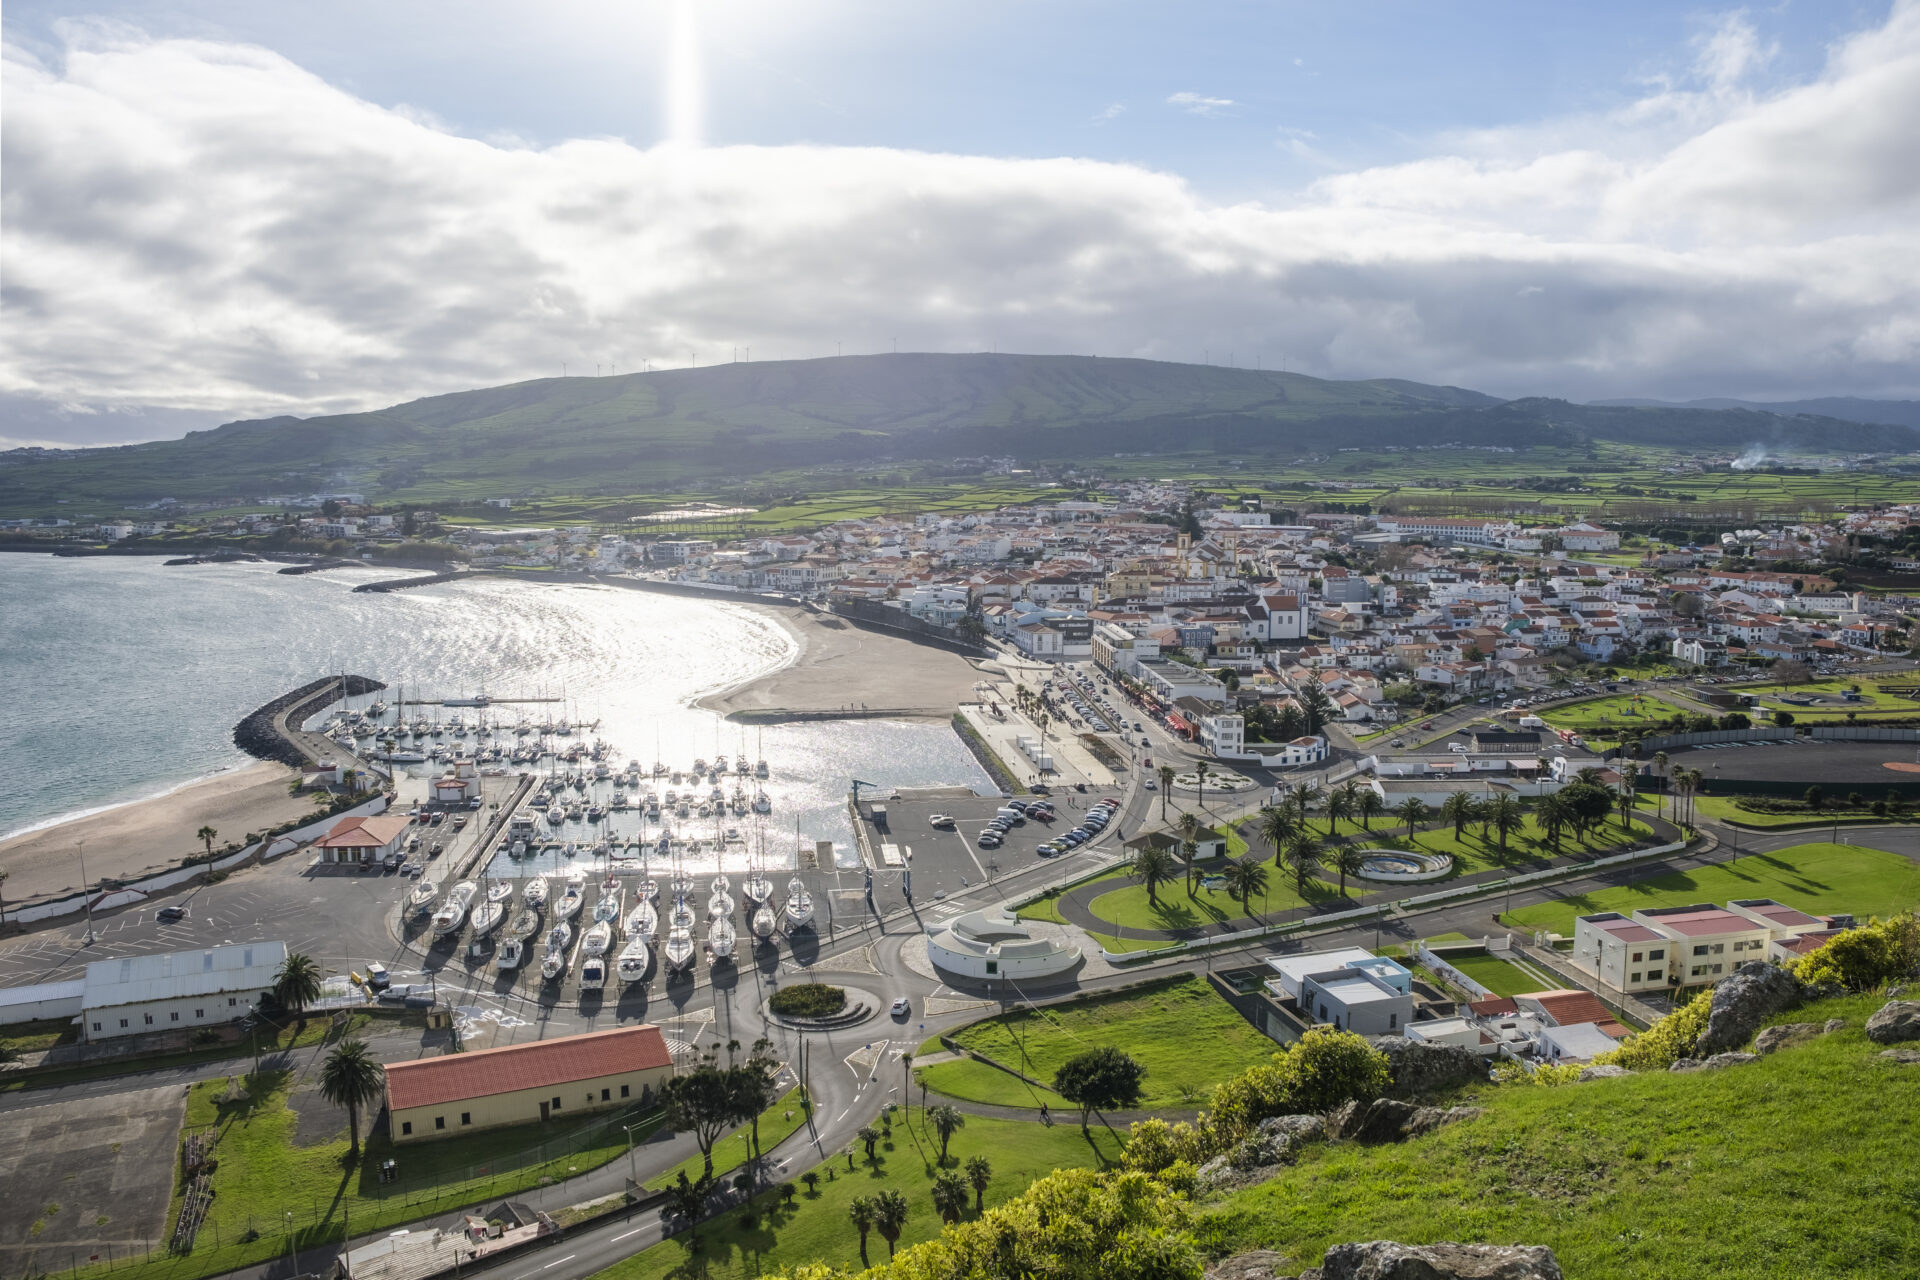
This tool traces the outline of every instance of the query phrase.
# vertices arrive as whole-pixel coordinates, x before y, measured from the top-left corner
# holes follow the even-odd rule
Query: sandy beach
[[[753,711],[827,712],[849,708],[883,710],[902,719],[949,719],[959,703],[977,700],[973,685],[999,671],[991,659],[977,663],[934,647],[857,628],[845,620],[805,611],[770,610],[798,639],[802,649],[795,663],[738,687],[702,698],[695,705],[724,714]]]
[[[102,877],[126,880],[166,869],[204,849],[193,833],[206,824],[219,831],[214,846],[313,812],[311,799],[289,797],[286,788],[295,771],[263,761],[202,779],[156,799],[130,803],[0,842],[0,867],[8,872],[3,894],[8,904],[59,896],[82,888],[76,846],[85,841],[88,878],[97,883]]]

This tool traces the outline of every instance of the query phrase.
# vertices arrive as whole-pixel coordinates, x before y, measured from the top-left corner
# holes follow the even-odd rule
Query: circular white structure
[[[1003,907],[995,906],[958,916],[928,934],[928,958],[939,969],[955,975],[988,981],[1004,978],[1028,980],[1065,974],[1081,962],[1081,950],[1058,939],[1038,937],[1028,925]]]
[[[1452,856],[1383,849],[1361,850],[1365,856],[1354,876],[1371,881],[1395,883],[1410,883],[1437,880],[1450,874],[1454,866]]]
[[[1210,771],[1204,779],[1204,791],[1228,794],[1259,788],[1260,784],[1236,773]],[[1173,786],[1178,790],[1199,791],[1203,788],[1200,776],[1192,770],[1175,775]]]

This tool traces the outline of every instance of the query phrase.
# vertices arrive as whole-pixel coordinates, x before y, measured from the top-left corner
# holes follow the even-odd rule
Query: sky
[[[980,0],[936,7],[885,0],[553,0],[546,3],[185,0],[85,5],[11,0],[0,22],[0,447],[155,439],[237,418],[348,411],[533,377],[897,350],[1070,352],[1289,369],[1332,378],[1401,377],[1517,396],[1920,397],[1920,0],[1795,0],[1733,8],[1622,0],[1606,6],[1491,0],[1186,0]]]

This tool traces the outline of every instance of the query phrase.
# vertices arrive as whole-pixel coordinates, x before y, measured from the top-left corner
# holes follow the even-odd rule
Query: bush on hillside
[[[1538,1064],[1530,1070],[1524,1063],[1509,1059],[1497,1064],[1492,1073],[1495,1081],[1500,1084],[1542,1087],[1557,1087],[1578,1082],[1583,1067],[1578,1064]]]
[[[801,983],[782,988],[769,999],[769,1010],[787,1017],[818,1018],[830,1016],[841,1011],[846,1005],[846,993],[842,988],[820,983]]]
[[[1871,921],[1867,926],[1845,932],[1795,963],[1792,973],[1803,982],[1814,985],[1835,984],[1853,991],[1864,991],[1913,975],[1920,963],[1920,922],[1913,912],[1905,912],[1886,921]]]
[[[1646,1031],[1633,1036],[1617,1049],[1596,1055],[1592,1060],[1595,1065],[1616,1064],[1635,1071],[1664,1070],[1674,1062],[1690,1056],[1708,1021],[1713,993],[1711,988],[1701,991],[1686,1005],[1658,1021]]]

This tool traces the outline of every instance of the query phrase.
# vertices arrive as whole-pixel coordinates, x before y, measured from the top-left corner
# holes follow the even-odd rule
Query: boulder
[[[1274,1280],[1280,1267],[1289,1264],[1291,1260],[1285,1255],[1272,1250],[1254,1250],[1222,1260],[1207,1268],[1203,1280]]]
[[[1552,1250],[1543,1246],[1508,1246],[1444,1243],[1414,1246],[1385,1241],[1335,1245],[1327,1251],[1322,1266],[1302,1273],[1301,1280],[1564,1280]]]
[[[1327,1117],[1325,1131],[1327,1138],[1373,1143],[1395,1142],[1429,1133],[1447,1124],[1474,1118],[1484,1113],[1482,1108],[1465,1106],[1448,1108],[1422,1107],[1401,1100],[1382,1098],[1364,1106],[1355,1102],[1345,1103]]]
[[[1867,1019],[1865,1026],[1867,1037],[1876,1043],[1889,1044],[1920,1039],[1920,1001],[1891,1000]]]
[[[1912,1065],[1920,1064],[1920,1050],[1906,1049],[1887,1049],[1876,1055],[1880,1058],[1897,1064]]]
[[[1758,1061],[1758,1054],[1739,1052],[1728,1052],[1716,1054],[1704,1059],[1692,1058],[1682,1058],[1672,1064],[1668,1070],[1675,1072],[1692,1072],[1736,1066]]]
[[[1479,1056],[1461,1046],[1429,1043],[1398,1036],[1374,1038],[1373,1045],[1388,1057],[1391,1074],[1388,1096],[1403,1099],[1417,1099],[1470,1084],[1487,1082],[1489,1068]]]
[[[1636,1072],[1616,1064],[1603,1064],[1584,1067],[1577,1076],[1577,1082],[1586,1082],[1597,1079],[1631,1076]]]
[[[1694,1053],[1704,1057],[1733,1050],[1749,1042],[1766,1018],[1791,1008],[1802,998],[1801,983],[1787,971],[1762,961],[1750,961],[1741,965],[1715,988],[1710,1004],[1708,1020],[1694,1047]]]
[[[1828,1020],[1824,1025],[1824,1033],[1829,1034],[1842,1029],[1847,1025],[1845,1020],[1840,1018],[1834,1018]]]
[[[1814,1038],[1826,1033],[1821,1025],[1813,1023],[1788,1023],[1765,1028],[1757,1036],[1754,1043],[1754,1052],[1763,1056],[1768,1055],[1788,1046]]]

